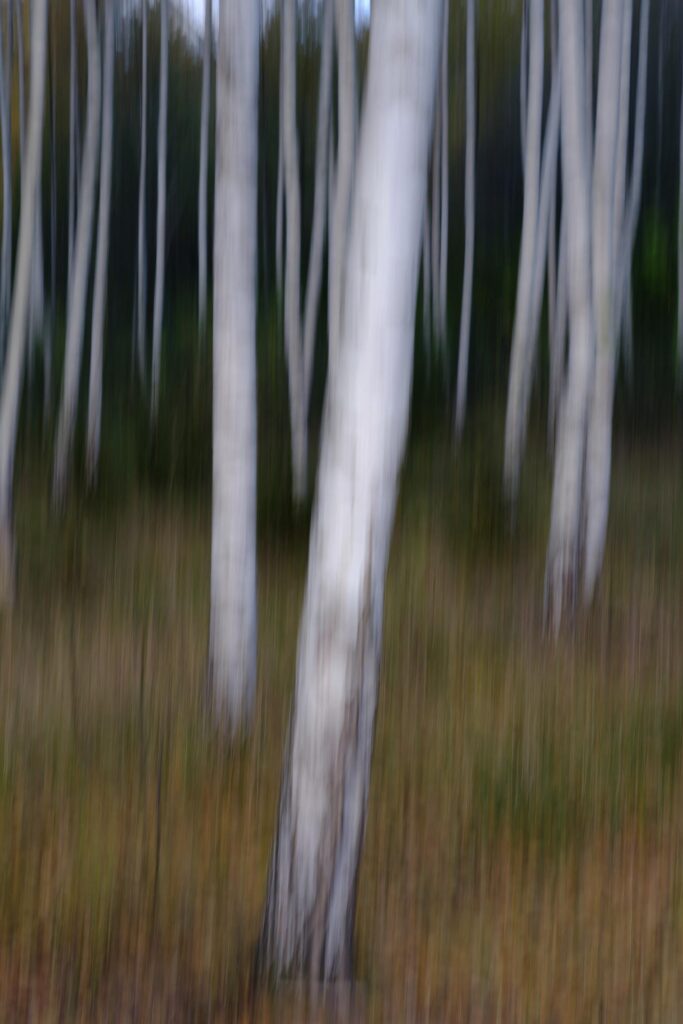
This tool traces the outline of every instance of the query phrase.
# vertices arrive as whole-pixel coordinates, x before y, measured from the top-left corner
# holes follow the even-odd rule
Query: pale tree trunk
[[[543,102],[543,69],[544,57],[543,0],[529,0],[529,88],[524,185],[524,208],[518,274],[516,303],[511,352],[505,435],[504,481],[507,498],[512,504],[516,500],[524,437],[522,398],[525,370],[529,357],[528,350],[532,343],[531,332],[532,299],[536,253],[539,200]]]
[[[68,210],[68,260],[67,295],[71,289],[71,281],[73,265],[73,253],[76,219],[76,210],[78,183],[78,167],[80,159],[78,143],[78,125],[79,121],[78,98],[78,60],[77,37],[77,11],[76,0],[70,0],[70,110],[69,133],[69,187]]]
[[[14,591],[13,486],[13,474],[18,419],[26,346],[31,279],[31,271],[36,197],[42,157],[42,135],[47,55],[47,18],[48,0],[33,0],[31,35],[30,102],[27,145],[19,226],[15,277],[11,311],[7,357],[0,396],[0,604],[11,604]]]
[[[14,0],[15,6],[16,35],[17,43],[17,67],[19,110],[19,151],[20,177],[23,182],[23,165],[25,146],[25,76],[23,7],[22,0]]]
[[[305,302],[303,344],[304,368],[304,409],[307,416],[309,410],[323,265],[324,246],[327,223],[328,160],[330,145],[330,121],[333,67],[334,21],[333,0],[326,0],[323,16],[323,29],[316,142],[313,223],[312,228]]]
[[[611,456],[612,404],[616,350],[616,335],[614,326],[615,296],[614,208],[617,179],[617,154],[620,114],[624,0],[604,0],[602,9],[592,197],[592,270],[596,349],[595,373],[589,409],[585,478],[585,504],[584,601],[590,602],[602,560],[607,520]]]
[[[160,17],[161,21],[159,99],[158,136],[157,193],[156,252],[153,318],[151,394],[151,406],[152,422],[156,423],[159,405],[164,292],[165,262],[167,134],[168,83],[168,0],[160,0]]]
[[[440,150],[441,142],[441,113],[440,90],[437,90],[435,105],[432,141],[431,166],[431,221],[430,230],[431,252],[431,280],[432,284],[431,307],[431,318],[435,341],[439,350],[441,346],[441,340],[439,336],[439,290],[440,270],[439,265],[441,246],[440,202],[441,156]]]
[[[341,321],[351,205],[356,154],[357,117],[356,48],[353,0],[335,0],[335,34],[337,42],[338,91],[338,142],[335,181],[335,191],[329,251],[328,321],[328,342],[329,348],[328,375],[334,372],[342,328]]]
[[[286,213],[285,312],[284,324],[285,346],[288,376],[292,467],[292,491],[296,506],[304,500],[307,488],[307,418],[304,407],[305,398],[300,308],[301,238],[301,205],[296,110],[296,0],[283,0],[282,21],[281,30],[283,34],[282,52],[283,126],[283,149]]]
[[[527,140],[528,94],[529,60],[529,17],[528,4],[529,0],[522,0],[522,16],[520,58],[520,136],[522,171],[525,172]]]
[[[108,0],[105,10],[101,156],[100,161],[100,184],[97,244],[94,277],[91,345],[90,361],[86,453],[86,474],[89,485],[94,486],[99,459],[101,423],[104,332],[107,292],[113,147],[115,31],[114,26],[115,0]]]
[[[475,237],[476,189],[476,70],[475,63],[476,51],[476,0],[467,0],[466,83],[466,144],[465,167],[465,247],[459,342],[456,401],[454,423],[455,437],[460,440],[463,431],[466,413],[472,301]]]
[[[2,21],[0,17],[0,57],[4,65],[0,68],[0,133],[2,149],[3,189],[3,225],[0,267],[0,372],[3,366],[11,295],[12,260],[12,193],[10,119],[9,110],[8,83],[11,72],[11,48],[9,52],[9,65],[7,63],[3,37]]]
[[[213,713],[232,734],[247,723],[252,713],[256,682],[256,463],[257,459],[256,322],[259,41],[259,7],[250,0],[220,0],[216,76],[216,159],[214,215],[213,390],[213,470],[209,679]]]
[[[551,174],[552,178],[551,183],[550,208],[548,223],[547,261],[547,278],[548,342],[552,344],[555,317],[557,293],[557,193],[559,146],[559,141]],[[551,64],[554,75],[558,68],[557,29],[557,0],[551,0],[550,8],[551,14],[551,26],[550,30],[551,46]]]
[[[557,287],[554,316],[550,332],[548,416],[548,451],[553,452],[559,407],[564,387],[564,381],[566,358],[566,350],[565,346],[567,329],[568,304],[567,257],[567,227],[565,210],[563,206],[560,224],[560,234],[558,246],[558,255]]]
[[[546,621],[557,634],[564,618],[574,612],[580,551],[580,531],[587,418],[595,355],[595,346],[591,278],[591,240],[590,195],[586,121],[588,111],[582,27],[582,0],[561,0],[559,8],[561,87],[561,120],[563,189],[567,230],[567,275],[569,294],[570,348],[566,383],[559,410],[549,538],[546,565],[545,593]]]
[[[624,234],[621,249],[622,264],[619,270],[617,329],[618,333],[623,332],[624,357],[627,373],[631,376],[633,355],[631,274],[633,255],[641,202],[645,137],[645,126],[647,91],[648,45],[650,0],[641,0],[639,29],[638,72],[637,77],[631,178],[626,208]]]
[[[147,263],[146,240],[146,176],[147,152],[147,0],[141,0],[142,60],[140,151],[140,163],[138,205],[137,263],[136,329],[136,349],[139,380],[144,390],[146,383],[146,333],[147,311]]]
[[[408,426],[417,285],[430,134],[440,42],[441,0],[374,0],[372,13],[367,79],[350,225],[340,345],[336,370],[328,380],[321,455],[309,552],[308,575],[298,645],[295,695],[284,764],[277,830],[270,866],[265,912],[259,947],[259,968],[274,977],[303,975],[315,983],[349,975],[352,967],[352,938],[359,862],[365,822],[376,707],[385,578],[400,468]]]
[[[586,84],[585,95],[587,110],[586,124],[587,134],[588,178],[590,184],[591,180],[593,161],[594,115],[594,70],[593,47],[594,12],[594,0],[585,0],[583,13],[584,17],[585,65]]]
[[[678,220],[678,319],[677,362],[677,371],[679,390],[683,384],[683,87],[681,91],[679,140],[679,197]]]
[[[612,258],[613,292],[616,292],[617,275],[620,243],[623,236],[628,165],[628,150],[630,114],[631,62],[633,16],[633,0],[624,0],[621,59],[620,67],[619,107],[616,148],[616,164],[613,205]],[[618,312],[615,307],[612,314],[614,318]],[[612,299],[616,304],[616,293]]]
[[[212,0],[205,0],[204,34],[201,113],[198,201],[198,322],[200,337],[204,336],[206,320],[207,290],[207,217],[208,195],[208,160],[211,59],[212,29]]]
[[[101,81],[100,50],[94,0],[84,0],[88,66],[88,89],[85,138],[74,247],[71,289],[68,298],[63,381],[54,454],[52,493],[53,503],[58,509],[64,504],[68,484],[77,411],[86,307],[99,152]]]
[[[448,243],[449,211],[449,122],[448,55],[449,33],[449,0],[444,0],[443,11],[441,69],[440,90],[441,118],[441,130],[440,151],[441,161],[440,184],[441,189],[440,202],[440,251],[439,256],[438,331],[444,358],[447,354],[446,343],[447,317]]]

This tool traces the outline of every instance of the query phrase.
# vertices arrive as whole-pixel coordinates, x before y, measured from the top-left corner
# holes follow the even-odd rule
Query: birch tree
[[[256,308],[259,39],[259,7],[250,0],[220,0],[216,81],[216,160],[214,225],[213,386],[213,472],[209,678],[214,713],[232,732],[246,723],[252,712],[256,679],[256,454],[257,432],[256,401]]]
[[[66,496],[75,428],[82,357],[83,335],[85,320],[99,150],[101,87],[101,67],[97,20],[94,0],[84,0],[87,47],[88,81],[86,127],[73,258],[72,279],[68,299],[63,380],[54,454],[52,496],[55,507],[62,507]]]
[[[147,140],[147,0],[141,0],[142,67],[141,98],[140,159],[138,205],[137,258],[136,333],[136,348],[139,379],[144,389],[146,380],[146,333],[147,311],[147,264],[146,241],[146,186]]]
[[[367,79],[349,232],[338,357],[328,383],[306,588],[298,645],[294,708],[290,724],[259,952],[260,970],[278,976],[302,974],[314,982],[349,975],[357,878],[366,812],[380,653],[384,584],[400,469],[408,426],[416,298],[430,134],[440,48],[441,0],[374,0],[371,22]]]
[[[212,0],[205,0],[202,84],[198,200],[198,321],[200,336],[204,334],[206,318],[207,290],[207,225],[209,119],[210,97],[212,26]]]
[[[156,252],[153,317],[151,399],[151,408],[153,424],[157,421],[159,403],[165,267],[166,191],[168,82],[168,0],[160,0],[160,60],[158,136],[157,191]]]
[[[2,63],[0,70],[0,137],[2,149],[3,189],[3,203],[2,214],[3,218],[2,243],[0,262],[0,370],[3,364],[11,294],[12,260],[12,199],[11,152],[9,99],[8,94],[12,68],[11,61],[11,47],[8,52],[9,62],[5,53],[3,36],[2,21],[0,17],[0,59]]]
[[[476,82],[475,50],[476,46],[476,9],[475,0],[467,0],[466,81],[466,143],[465,166],[465,245],[457,378],[457,386],[454,425],[456,439],[460,439],[463,431],[466,413],[473,281],[475,234],[476,192]]]
[[[443,12],[441,52],[440,93],[441,120],[440,155],[441,160],[440,181],[440,235],[438,297],[438,331],[443,351],[445,353],[447,323],[448,239],[449,215],[449,120],[448,55],[449,33],[449,0],[443,0]]]
[[[86,474],[90,485],[94,485],[99,459],[101,426],[104,329],[106,308],[113,150],[114,86],[114,63],[115,51],[114,26],[115,0],[107,0],[104,16],[104,56],[99,208],[98,214],[97,244],[94,278],[91,346],[89,380],[86,462]]]
[[[545,585],[546,619],[556,633],[564,618],[574,611],[579,563],[583,475],[590,390],[595,360],[595,345],[591,277],[591,232],[587,116],[585,61],[583,22],[583,0],[562,0],[559,7],[561,90],[561,151],[564,200],[566,214],[570,344],[566,383],[559,411]]]
[[[18,420],[25,357],[31,280],[31,269],[36,199],[42,153],[43,122],[47,52],[47,20],[48,0],[33,0],[32,11],[30,70],[30,101],[27,148],[24,169],[24,188],[22,193],[14,286],[11,311],[7,356],[0,396],[0,603],[11,604],[14,591],[13,484],[14,463]]]
[[[526,150],[524,164],[524,205],[518,274],[516,303],[511,352],[505,435],[504,483],[508,499],[514,502],[517,493],[525,427],[522,396],[532,342],[531,331],[532,301],[539,207],[539,200],[543,99],[544,34],[543,25],[543,0],[529,0],[529,61],[528,106],[526,125]]]

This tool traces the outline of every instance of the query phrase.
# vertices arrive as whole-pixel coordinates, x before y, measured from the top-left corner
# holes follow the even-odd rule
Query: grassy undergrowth
[[[683,892],[679,865],[683,830],[683,467],[674,445],[617,451],[606,567],[596,604],[556,646],[543,639],[542,582],[549,499],[548,468],[540,447],[528,460],[518,517],[511,528],[501,501],[496,441],[478,431],[455,459],[445,443],[416,443],[406,465],[387,585],[382,677],[367,833],[362,862],[356,934],[358,982],[351,1017],[373,1020],[675,1020],[683,997]],[[235,750],[204,728],[200,709],[207,635],[210,522],[208,500],[131,489],[117,501],[75,500],[60,523],[50,517],[43,475],[24,466],[18,485],[17,520],[20,560],[17,607],[0,620],[0,1017],[4,1019],[299,1019],[304,1012],[294,996],[250,992],[249,977],[272,838],[306,564],[307,531],[266,491],[259,541],[259,677],[254,735]]]

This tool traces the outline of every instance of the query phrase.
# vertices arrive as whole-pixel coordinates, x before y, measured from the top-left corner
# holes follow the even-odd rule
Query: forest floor
[[[500,499],[499,467],[484,437],[454,459],[444,443],[414,443],[405,470],[387,585],[383,662],[367,831],[362,859],[356,931],[357,982],[350,995],[350,1020],[486,1021],[679,1020],[683,994],[683,464],[675,445],[617,449],[606,567],[595,607],[554,645],[543,635],[543,574],[549,498],[548,466],[540,449],[528,462],[515,529],[510,529]],[[259,692],[253,734],[236,749],[206,729],[200,712],[207,639],[210,524],[208,500],[150,492],[74,501],[60,523],[51,518],[44,477],[23,467],[17,493],[19,571],[16,609],[0,618],[0,1020],[300,1020],[308,1013],[294,993],[252,992],[250,978],[274,825],[307,553],[307,525],[271,514],[259,527]]]

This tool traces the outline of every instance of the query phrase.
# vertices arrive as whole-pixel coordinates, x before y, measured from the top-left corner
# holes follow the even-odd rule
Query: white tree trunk
[[[584,20],[585,66],[586,83],[585,98],[587,109],[586,123],[587,135],[588,179],[590,184],[592,175],[593,159],[594,115],[594,71],[593,48],[594,13],[594,0],[585,0],[583,14]]]
[[[101,156],[100,163],[100,184],[97,244],[94,279],[87,432],[86,469],[88,483],[92,486],[96,479],[100,447],[104,330],[107,295],[107,278],[108,268],[113,146],[115,34],[114,29],[114,14],[115,0],[108,0],[105,10]]]
[[[16,271],[12,301],[7,358],[3,378],[0,399],[0,603],[11,604],[14,591],[14,557],[12,492],[15,449],[27,335],[36,193],[42,157],[42,135],[45,89],[47,46],[47,18],[48,0],[33,0],[29,125],[17,248]]]
[[[147,263],[146,240],[146,176],[147,152],[147,0],[141,0],[142,58],[140,157],[139,189],[138,198],[137,273],[136,320],[136,345],[138,373],[142,388],[146,383],[146,333],[147,311]]]
[[[559,407],[564,387],[564,382],[566,363],[566,342],[568,307],[567,250],[567,232],[566,215],[563,207],[561,218],[558,251],[559,255],[557,277],[557,288],[554,317],[550,333],[548,417],[548,451],[553,452]]]
[[[590,196],[586,119],[588,112],[582,26],[582,0],[562,0],[559,6],[560,45],[562,166],[567,237],[567,276],[569,292],[570,348],[566,385],[559,412],[545,586],[546,620],[557,633],[565,615],[572,614],[575,606],[580,543],[580,528],[587,416],[595,356],[595,346],[591,280],[591,241]]]
[[[328,167],[333,64],[334,24],[333,0],[326,0],[323,16],[323,29],[316,142],[313,223],[312,228],[305,302],[303,343],[304,363],[304,407],[307,415],[309,409],[322,276],[327,213]]]
[[[523,390],[526,365],[531,361],[529,349],[533,343],[531,332],[532,301],[538,224],[543,102],[543,71],[544,57],[543,0],[529,0],[529,88],[524,185],[524,206],[517,286],[516,305],[511,352],[505,435],[504,483],[508,500],[514,503],[517,493],[524,438]]]
[[[17,51],[17,65],[19,112],[19,152],[20,176],[23,182],[23,165],[25,146],[25,74],[23,5],[22,0],[14,0],[15,8]]]
[[[328,343],[329,347],[328,376],[334,371],[342,328],[341,322],[352,193],[356,155],[357,115],[356,48],[353,0],[335,0],[335,32],[337,44],[338,90],[338,143],[335,178],[335,191],[329,252],[328,319]]]
[[[168,79],[168,0],[160,0],[161,35],[160,40],[160,69],[158,135],[157,196],[156,251],[153,317],[151,400],[152,422],[156,423],[159,405],[165,268],[166,194]]]
[[[207,291],[207,217],[208,195],[208,160],[211,59],[212,31],[212,0],[205,0],[203,63],[201,113],[199,176],[198,197],[198,321],[200,336],[204,335],[206,319]]]
[[[604,0],[602,11],[592,197],[592,264],[596,349],[595,374],[589,413],[585,478],[586,526],[584,562],[584,601],[590,602],[601,564],[607,523],[611,453],[612,404],[616,350],[616,334],[614,329],[616,265],[614,245],[615,192],[617,185],[617,159],[621,98],[621,61],[624,35],[623,28],[624,0]]]
[[[68,261],[67,294],[71,291],[71,278],[73,266],[73,248],[75,238],[80,155],[78,142],[79,132],[78,73],[78,45],[77,12],[76,0],[70,0],[70,105],[69,138],[69,189],[68,212]]]
[[[88,91],[83,163],[79,194],[71,289],[68,298],[63,382],[54,454],[52,496],[55,507],[61,507],[65,499],[69,476],[77,409],[82,353],[97,178],[99,149],[101,83],[101,67],[97,20],[94,0],[84,0],[88,61]]]
[[[443,9],[441,69],[440,90],[441,116],[441,130],[440,151],[441,161],[440,184],[441,189],[440,202],[440,249],[439,258],[438,331],[444,356],[446,355],[448,256],[449,200],[449,94],[448,58],[449,36],[449,0],[444,0]]]
[[[476,47],[476,0],[467,0],[466,84],[466,144],[465,167],[465,247],[459,342],[456,403],[454,425],[456,439],[461,439],[466,414],[472,299],[475,237],[476,189],[476,69],[475,65]]]
[[[284,765],[277,831],[273,849],[259,953],[260,970],[276,976],[303,974],[312,981],[324,981],[350,973],[356,888],[367,801],[381,641],[384,584],[400,467],[408,424],[416,298],[430,130],[440,44],[441,0],[374,0],[372,13],[367,80],[350,228],[339,357],[328,386],[305,599],[299,635],[295,694]]]
[[[232,732],[246,724],[252,712],[256,681],[256,459],[257,455],[256,326],[257,205],[259,51],[259,7],[250,0],[221,0],[216,73],[216,159],[214,215],[213,394],[213,471],[209,677],[213,710],[220,721]]]
[[[678,326],[677,357],[677,368],[679,389],[683,384],[683,87],[681,91],[679,140],[679,197],[678,220]]]
[[[283,150],[286,214],[285,315],[284,328],[288,378],[292,466],[292,491],[296,506],[304,500],[307,488],[307,415],[304,407],[305,397],[300,307],[301,243],[301,205],[296,110],[296,0],[283,0],[282,26],[283,40],[282,50],[283,68],[282,86],[283,90]]]
[[[3,63],[0,69],[0,134],[2,150],[3,185],[3,214],[2,246],[0,261],[0,371],[4,361],[6,334],[8,325],[12,280],[12,198],[10,121],[8,84],[11,73],[11,48],[9,52],[9,66],[7,62],[2,35],[2,21],[0,17],[0,57]]]
[[[548,339],[550,347],[552,343],[556,311],[557,288],[557,193],[559,151],[559,141],[552,173],[550,204],[550,209],[548,225],[547,260],[547,281]],[[551,16],[550,36],[551,40],[551,64],[554,75],[558,68],[557,23],[557,0],[551,0],[550,6]]]
[[[641,202],[645,137],[645,126],[647,91],[648,45],[650,0],[641,0],[639,28],[638,71],[637,77],[631,178],[626,208],[624,236],[621,248],[622,262],[617,300],[618,305],[617,332],[623,331],[624,357],[628,373],[632,365],[632,317],[631,274],[633,255]]]

